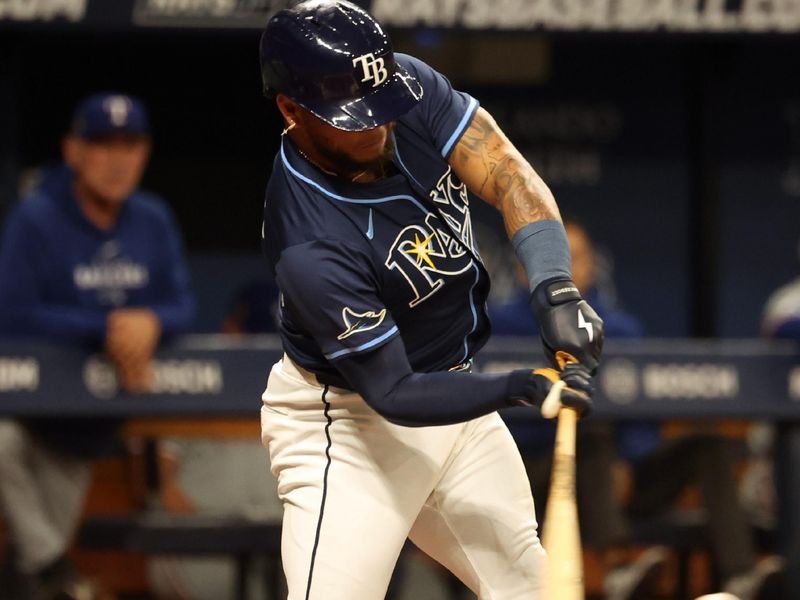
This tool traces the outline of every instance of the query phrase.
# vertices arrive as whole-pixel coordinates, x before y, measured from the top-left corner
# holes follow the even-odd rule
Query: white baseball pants
[[[383,600],[390,577],[406,537],[456,575],[483,600],[536,600],[546,556],[538,538],[533,499],[520,455],[507,428],[496,413],[457,425],[414,428],[394,425],[377,414],[355,393],[318,384],[316,378],[284,356],[272,369],[262,401],[262,440],[269,452],[272,470],[278,479],[278,493],[283,504],[282,557],[289,590],[288,600]]]
[[[27,574],[32,574],[65,553],[80,518],[86,493],[91,482],[92,461],[51,449],[30,433],[25,427],[13,420],[0,420],[0,516],[6,521],[16,553],[17,568]]]

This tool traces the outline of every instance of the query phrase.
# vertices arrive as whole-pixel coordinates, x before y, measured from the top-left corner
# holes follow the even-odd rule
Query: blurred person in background
[[[754,516],[768,525],[774,525],[777,509],[774,487],[774,478],[771,451],[775,434],[773,424],[763,421],[755,424],[751,427],[748,437],[751,459],[743,488]],[[783,339],[800,341],[800,275],[798,277],[774,290],[768,298],[763,311],[760,330],[763,337],[773,339]],[[800,242],[798,242],[798,258],[800,258]]]
[[[773,451],[776,437],[776,425],[769,421],[757,421],[750,426],[747,436],[749,454],[746,468],[742,476],[740,492],[753,519],[767,529],[775,528],[779,518],[779,501],[776,489],[775,464]],[[771,292],[763,308],[760,327],[761,335],[766,338],[800,341],[800,275]],[[798,258],[800,258],[800,241],[797,242]],[[798,507],[789,507],[791,511]]]
[[[775,433],[773,424],[762,420],[751,427],[748,437],[751,459],[743,488],[754,516],[769,526],[774,524],[777,517],[777,500],[775,496],[772,450]],[[797,278],[778,288],[770,294],[764,308],[761,324],[761,332],[764,337],[772,339],[783,339],[800,341],[800,275]],[[798,247],[798,258],[800,258],[800,241]]]
[[[762,318],[761,331],[764,336],[770,338],[800,340],[800,276],[780,287],[770,295],[765,306]],[[800,243],[798,243],[798,253],[800,256]]]
[[[708,510],[710,539],[716,566],[726,591],[734,593],[742,600],[780,598],[782,562],[777,556],[757,561],[753,532],[739,501],[734,473],[734,459],[730,441],[716,433],[694,433],[675,439],[662,439],[659,422],[651,421],[630,421],[614,426],[596,419],[580,423],[577,438],[577,497],[582,536],[588,545],[599,552],[606,571],[604,590],[607,600],[650,599],[658,596],[660,576],[667,559],[666,548],[651,546],[631,561],[631,534],[630,517],[650,518],[667,511],[689,484],[698,483]],[[643,329],[638,320],[617,307],[611,274],[602,272],[595,247],[585,227],[575,221],[565,220],[575,284],[604,321],[605,333],[611,339],[643,337]],[[511,421],[508,426],[520,446],[533,488],[548,490],[555,428],[552,423],[539,421],[520,423]],[[537,326],[529,311],[524,310],[526,289],[506,301],[489,307],[495,335],[536,334]],[[618,488],[623,488],[626,480],[630,489],[627,512]]]
[[[156,196],[137,190],[152,148],[147,112],[141,101],[123,94],[105,93],[89,97],[79,104],[62,146],[64,164],[46,173],[37,189],[12,210],[0,243],[0,334],[4,337],[33,337],[68,344],[83,351],[103,351],[116,368],[121,387],[130,392],[147,392],[153,384],[152,354],[163,337],[188,330],[194,315],[194,302],[190,291],[180,232],[166,203]],[[65,556],[77,525],[90,480],[92,459],[117,450],[120,418],[51,418],[0,420],[0,510],[9,530],[11,548],[4,566],[6,580],[0,588],[0,596],[14,600],[89,597],[88,587]]]

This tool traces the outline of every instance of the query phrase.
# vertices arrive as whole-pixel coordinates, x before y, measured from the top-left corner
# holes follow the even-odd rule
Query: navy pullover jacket
[[[0,243],[0,334],[34,336],[48,339],[97,345],[104,340],[108,313],[118,307],[148,307],[160,317],[164,336],[189,330],[195,310],[184,259],[180,233],[170,210],[159,197],[136,190],[126,201],[115,226],[107,231],[99,229],[83,216],[72,190],[73,174],[66,166],[49,173],[36,191],[17,205],[10,213]]]

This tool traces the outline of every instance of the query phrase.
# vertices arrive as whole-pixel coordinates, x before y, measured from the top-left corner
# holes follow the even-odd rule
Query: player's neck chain
[[[351,178],[352,183],[353,182],[357,182],[357,180],[367,173],[366,169],[360,172]],[[381,176],[382,177],[383,176],[383,172],[382,171]]]

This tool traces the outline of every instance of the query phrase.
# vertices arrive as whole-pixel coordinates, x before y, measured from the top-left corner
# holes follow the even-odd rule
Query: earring
[[[287,127],[283,129],[281,136],[285,135],[296,127],[296,122],[292,121],[290,121]]]

